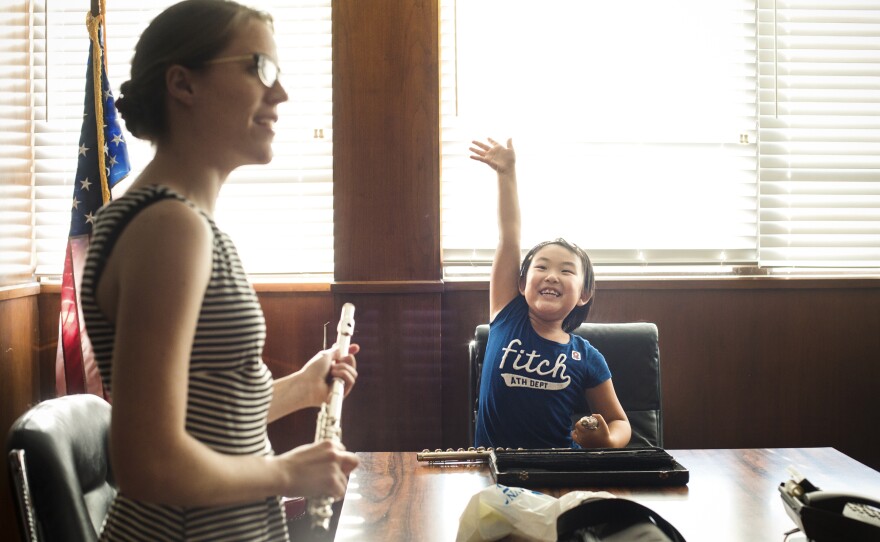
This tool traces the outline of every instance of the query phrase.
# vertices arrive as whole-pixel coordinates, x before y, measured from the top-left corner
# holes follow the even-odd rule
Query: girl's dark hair
[[[533,247],[525,256],[520,267],[519,279],[521,283],[524,282],[532,260],[538,251],[548,245],[558,245],[565,248],[577,256],[581,262],[584,273],[584,292],[589,292],[589,300],[582,306],[576,306],[566,317],[563,322],[562,327],[565,332],[570,333],[582,324],[587,318],[595,296],[595,282],[594,271],[589,257],[585,251],[576,245],[560,237],[554,240],[542,242]]]
[[[254,19],[265,22],[271,26],[274,22],[269,14],[242,5],[230,0],[185,0],[168,8],[156,17],[145,30],[138,41],[131,64],[131,79],[122,84],[116,107],[126,124],[127,129],[135,136],[155,143],[167,135],[165,74],[170,66],[179,65],[192,69],[197,69],[224,49],[235,36],[235,30],[244,23]]]

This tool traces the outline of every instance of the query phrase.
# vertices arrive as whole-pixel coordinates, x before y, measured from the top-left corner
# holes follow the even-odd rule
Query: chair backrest
[[[654,323],[584,323],[573,332],[583,337],[602,353],[608,363],[617,395],[629,419],[632,429],[632,437],[628,447],[663,446],[663,433],[658,331]],[[469,422],[470,439],[473,443],[482,368],[490,325],[483,324],[476,327],[474,340],[469,344],[469,403],[472,407]],[[579,418],[581,414],[590,412],[585,398],[583,405],[576,406],[574,418]]]
[[[28,540],[96,541],[104,519],[116,493],[109,461],[107,442],[111,408],[106,400],[90,394],[80,394],[46,400],[34,406],[21,416],[9,430],[6,447],[19,511],[23,522],[22,535]]]

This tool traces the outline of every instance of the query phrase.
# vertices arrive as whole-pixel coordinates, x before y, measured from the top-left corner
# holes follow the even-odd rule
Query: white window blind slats
[[[589,3],[557,0],[534,9],[531,3],[441,1],[442,242],[445,277],[486,274],[497,242],[495,178],[490,169],[467,158],[471,139],[514,137],[522,212],[524,250],[540,241],[562,236],[587,248],[595,264],[606,269],[620,265],[660,267],[687,264],[729,265],[757,260],[757,21],[753,1]]]
[[[792,268],[827,267],[880,267],[880,6],[876,1],[812,2],[793,0],[759,0],[760,42],[760,204],[761,208],[760,265]]]
[[[279,106],[273,161],[269,165],[240,168],[230,176],[219,197],[215,218],[219,226],[232,237],[240,251],[247,272],[254,274],[295,274],[309,276],[333,274],[332,143],[332,47],[330,0],[264,0],[251,4],[273,15],[283,84],[291,100]],[[35,68],[35,190],[36,274],[59,275],[69,228],[77,145],[81,127],[87,54],[89,42],[85,24],[86,8],[55,0],[35,0],[35,31],[46,37],[36,41]],[[150,20],[173,1],[146,3],[139,0],[116,0],[107,3],[106,28],[108,75],[115,96],[121,84],[129,78],[129,64],[137,39]],[[154,155],[151,146],[125,132],[133,172],[113,190],[118,198]]]
[[[33,55],[33,34],[30,27],[31,15],[30,6],[26,3],[7,7],[0,12],[0,286],[25,282],[33,280],[34,265],[33,258],[33,189],[32,116],[33,90],[30,80],[30,60]]]
[[[600,19],[616,32],[601,48],[563,48],[557,56],[586,81],[574,96],[565,89],[569,82],[556,58],[534,69],[528,55],[513,54],[517,77],[505,80],[489,68],[478,86],[467,78],[467,62],[505,63],[509,45],[539,50],[542,41],[557,42],[572,34],[561,22],[548,38],[541,14],[509,28],[530,28],[530,40],[517,40],[504,34],[492,41],[492,17],[462,22],[469,12],[460,1],[441,3],[441,104],[443,148],[444,254],[447,276],[486,272],[494,247],[494,179],[467,162],[467,141],[490,134],[514,135],[518,142],[539,131],[542,138],[565,142],[561,148],[517,145],[522,161],[540,149],[551,161],[569,163],[575,155],[575,168],[519,165],[525,246],[549,235],[536,233],[549,223],[586,247],[603,269],[683,263],[735,263],[788,268],[880,267],[880,174],[880,4],[874,0],[839,1],[767,0],[694,4],[686,1],[625,7],[632,13],[608,18],[617,7],[606,3],[597,8],[554,1],[541,9],[576,20],[585,34],[601,36]],[[494,101],[500,87],[508,94],[499,102],[508,116],[474,115],[473,96]],[[589,201],[578,228],[571,209],[554,199],[548,186],[559,186],[564,195]],[[476,25],[490,38],[480,55],[467,49],[468,24]],[[638,21],[647,13],[664,35],[656,37]],[[531,94],[518,92],[530,76],[543,80]],[[477,218],[456,230],[459,208]],[[526,127],[526,137],[511,128],[527,124],[531,114],[544,120]],[[524,185],[537,175],[542,189],[530,195]],[[641,75],[642,83],[621,84],[631,70]],[[742,146],[731,143],[730,132],[737,132]],[[467,199],[488,202],[489,213],[475,203]],[[650,179],[659,190],[640,182],[640,178]],[[641,204],[646,198],[662,212]],[[540,196],[547,204],[532,210]],[[703,33],[690,30],[697,20]],[[650,65],[639,64],[638,57],[650,59]],[[569,126],[557,128],[560,116]],[[499,86],[492,79],[515,83]]]
[[[486,275],[495,248],[494,175],[468,158],[471,139],[514,137],[518,151],[525,245],[561,235],[587,247],[600,269],[659,269],[691,264],[712,264],[706,270],[741,264],[789,268],[880,267],[880,6],[876,0],[749,0],[601,3],[558,0],[540,5],[503,2],[503,15],[479,16],[478,9],[492,9],[493,2],[440,1],[442,241],[445,276]],[[83,8],[56,0],[23,1],[0,13],[0,249],[0,282],[60,272],[69,221],[76,147],[81,121],[87,40]],[[332,269],[332,44],[329,0],[268,0],[257,4],[274,15],[284,84],[292,100],[281,107],[272,165],[236,170],[220,195],[217,220],[235,239],[250,273],[330,273]],[[143,1],[113,0],[107,16],[109,75],[116,89],[126,79],[131,52],[143,27],[163,6],[142,7]],[[127,135],[135,176],[153,153],[148,145]],[[474,35],[490,39],[487,46],[473,46]]]

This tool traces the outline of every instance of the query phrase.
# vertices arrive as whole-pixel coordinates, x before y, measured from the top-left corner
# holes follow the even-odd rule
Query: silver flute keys
[[[330,440],[334,442],[341,442],[341,413],[344,394],[344,382],[338,378],[334,378],[331,387],[331,391],[326,402],[322,404],[317,420],[315,442]],[[350,303],[345,303],[342,308],[341,315],[337,328],[337,360],[348,354],[351,337],[354,331],[354,306]],[[332,506],[335,501],[332,497],[324,496],[310,499],[307,509],[311,519],[311,527],[315,529],[328,530],[332,516]]]
[[[463,461],[486,462],[493,451],[503,452],[506,451],[523,451],[523,448],[509,448],[499,447],[495,448],[477,447],[478,448],[470,447],[466,449],[460,447],[456,450],[449,448],[445,450],[439,449],[432,451],[425,449],[421,452],[417,452],[417,460],[428,462],[456,462]]]

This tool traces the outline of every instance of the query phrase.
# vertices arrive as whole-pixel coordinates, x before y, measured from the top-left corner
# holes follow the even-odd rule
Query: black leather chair
[[[91,394],[80,394],[51,399],[37,404],[20,417],[9,430],[6,447],[21,525],[22,539],[29,541],[68,541],[75,542],[96,541],[105,517],[116,493],[108,455],[107,443],[111,406],[103,399]]]
[[[663,432],[658,332],[656,325],[652,323],[584,323],[573,332],[586,339],[603,354],[609,366],[617,395],[629,419],[632,429],[632,436],[628,447],[663,447]],[[473,442],[482,367],[490,325],[483,324],[476,327],[474,340],[469,345],[470,370],[469,375],[469,403],[472,407],[469,423],[470,441]],[[575,409],[574,421],[590,411],[584,397],[584,403]]]

